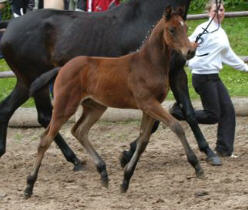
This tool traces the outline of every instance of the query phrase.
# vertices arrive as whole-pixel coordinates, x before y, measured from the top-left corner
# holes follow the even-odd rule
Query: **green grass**
[[[207,0],[199,0],[197,1],[191,1],[190,7],[189,10],[189,14],[197,14],[206,13],[205,6]],[[230,11],[247,11],[248,9],[248,5],[247,0],[241,3],[240,2],[236,2],[235,5],[233,1],[233,4],[228,4],[225,0],[225,11],[229,12]]]
[[[243,17],[241,18],[226,18],[223,23],[223,27],[226,31],[229,37],[230,42],[232,47],[236,53],[236,54],[240,55],[244,55],[248,56],[248,17]],[[225,65],[223,69],[220,73],[222,80],[228,89],[231,96],[248,96],[248,90],[247,86],[248,82],[248,73],[241,72],[233,69]],[[11,91],[14,87],[16,82],[16,78],[12,78],[8,79],[0,79],[0,100],[2,101]],[[199,98],[192,87],[191,79],[191,75],[189,70],[187,67],[186,70],[188,77],[188,81],[190,96],[193,99]],[[205,21],[206,20],[201,20],[187,21],[189,28],[189,34],[191,34],[197,25]],[[0,71],[5,71],[9,70],[9,68],[3,59],[0,62]],[[32,99],[30,99],[22,106],[27,107],[31,107],[34,103]],[[170,92],[167,99],[172,99],[174,98],[171,92]]]
[[[0,78],[0,101],[1,101],[9,95],[14,88],[16,83],[16,78]],[[1,58],[0,63],[0,71],[9,71],[10,69],[3,58],[2,60]],[[33,99],[29,99],[23,106],[24,107],[30,107],[34,106],[34,102]]]

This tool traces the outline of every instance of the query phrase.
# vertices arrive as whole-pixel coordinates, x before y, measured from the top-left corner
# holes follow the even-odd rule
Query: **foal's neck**
[[[163,29],[164,21],[162,18],[156,25],[152,31],[151,35],[150,36],[144,43],[139,52],[141,56],[143,56],[148,60],[154,65],[167,68],[169,66],[170,52],[171,50],[165,42],[163,38]]]

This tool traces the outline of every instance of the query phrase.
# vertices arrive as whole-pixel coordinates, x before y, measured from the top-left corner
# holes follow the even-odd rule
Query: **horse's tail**
[[[38,91],[45,86],[49,84],[49,82],[53,80],[57,75],[61,67],[57,67],[53,69],[45,73],[44,73],[33,81],[30,87],[29,94],[29,96],[32,96]]]
[[[6,21],[1,21],[0,24],[0,29],[8,28],[7,27],[10,21],[8,20],[4,20]]]

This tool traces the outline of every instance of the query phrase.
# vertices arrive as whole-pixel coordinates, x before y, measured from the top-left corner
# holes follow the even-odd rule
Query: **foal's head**
[[[193,57],[195,53],[195,47],[193,47],[193,45],[189,40],[187,36],[187,26],[183,19],[184,13],[184,8],[177,8],[176,10],[172,10],[171,6],[169,6],[165,9],[164,16],[164,20],[165,22],[163,36],[164,40],[168,46],[181,54],[185,59],[189,59]]]

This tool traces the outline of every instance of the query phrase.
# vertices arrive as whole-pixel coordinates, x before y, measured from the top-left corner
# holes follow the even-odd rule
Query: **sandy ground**
[[[248,210],[248,117],[238,117],[237,122],[235,152],[239,158],[222,158],[223,166],[215,167],[208,165],[205,161],[205,156],[198,151],[192,132],[186,124],[182,123],[190,143],[200,160],[205,172],[206,179],[197,179],[191,166],[187,162],[182,147],[176,137],[168,128],[163,129],[161,125],[158,130],[152,137],[149,145],[141,158],[131,181],[129,191],[124,194],[120,193],[120,185],[122,181],[123,171],[118,160],[121,152],[129,147],[129,143],[136,138],[139,132],[139,121],[110,123],[106,122],[100,122],[93,127],[90,134],[90,139],[96,149],[106,162],[110,180],[109,188],[107,189],[101,186],[99,176],[91,159],[78,142],[70,134],[71,123],[62,128],[63,135],[80,159],[87,161],[84,171],[73,172],[71,164],[65,161],[58,148],[53,144],[46,154],[34,191],[34,195],[28,200],[24,199],[23,193],[26,183],[26,176],[31,172],[38,144],[38,139],[43,130],[42,128],[30,128],[26,129],[14,128],[9,128],[8,137],[7,152],[0,160],[0,210],[15,210],[41,210],[45,209],[52,210],[57,209],[61,210],[72,209],[157,209],[179,210],[190,209],[199,210],[203,209],[226,210]],[[216,126],[201,126],[203,133],[213,149],[215,145]]]

